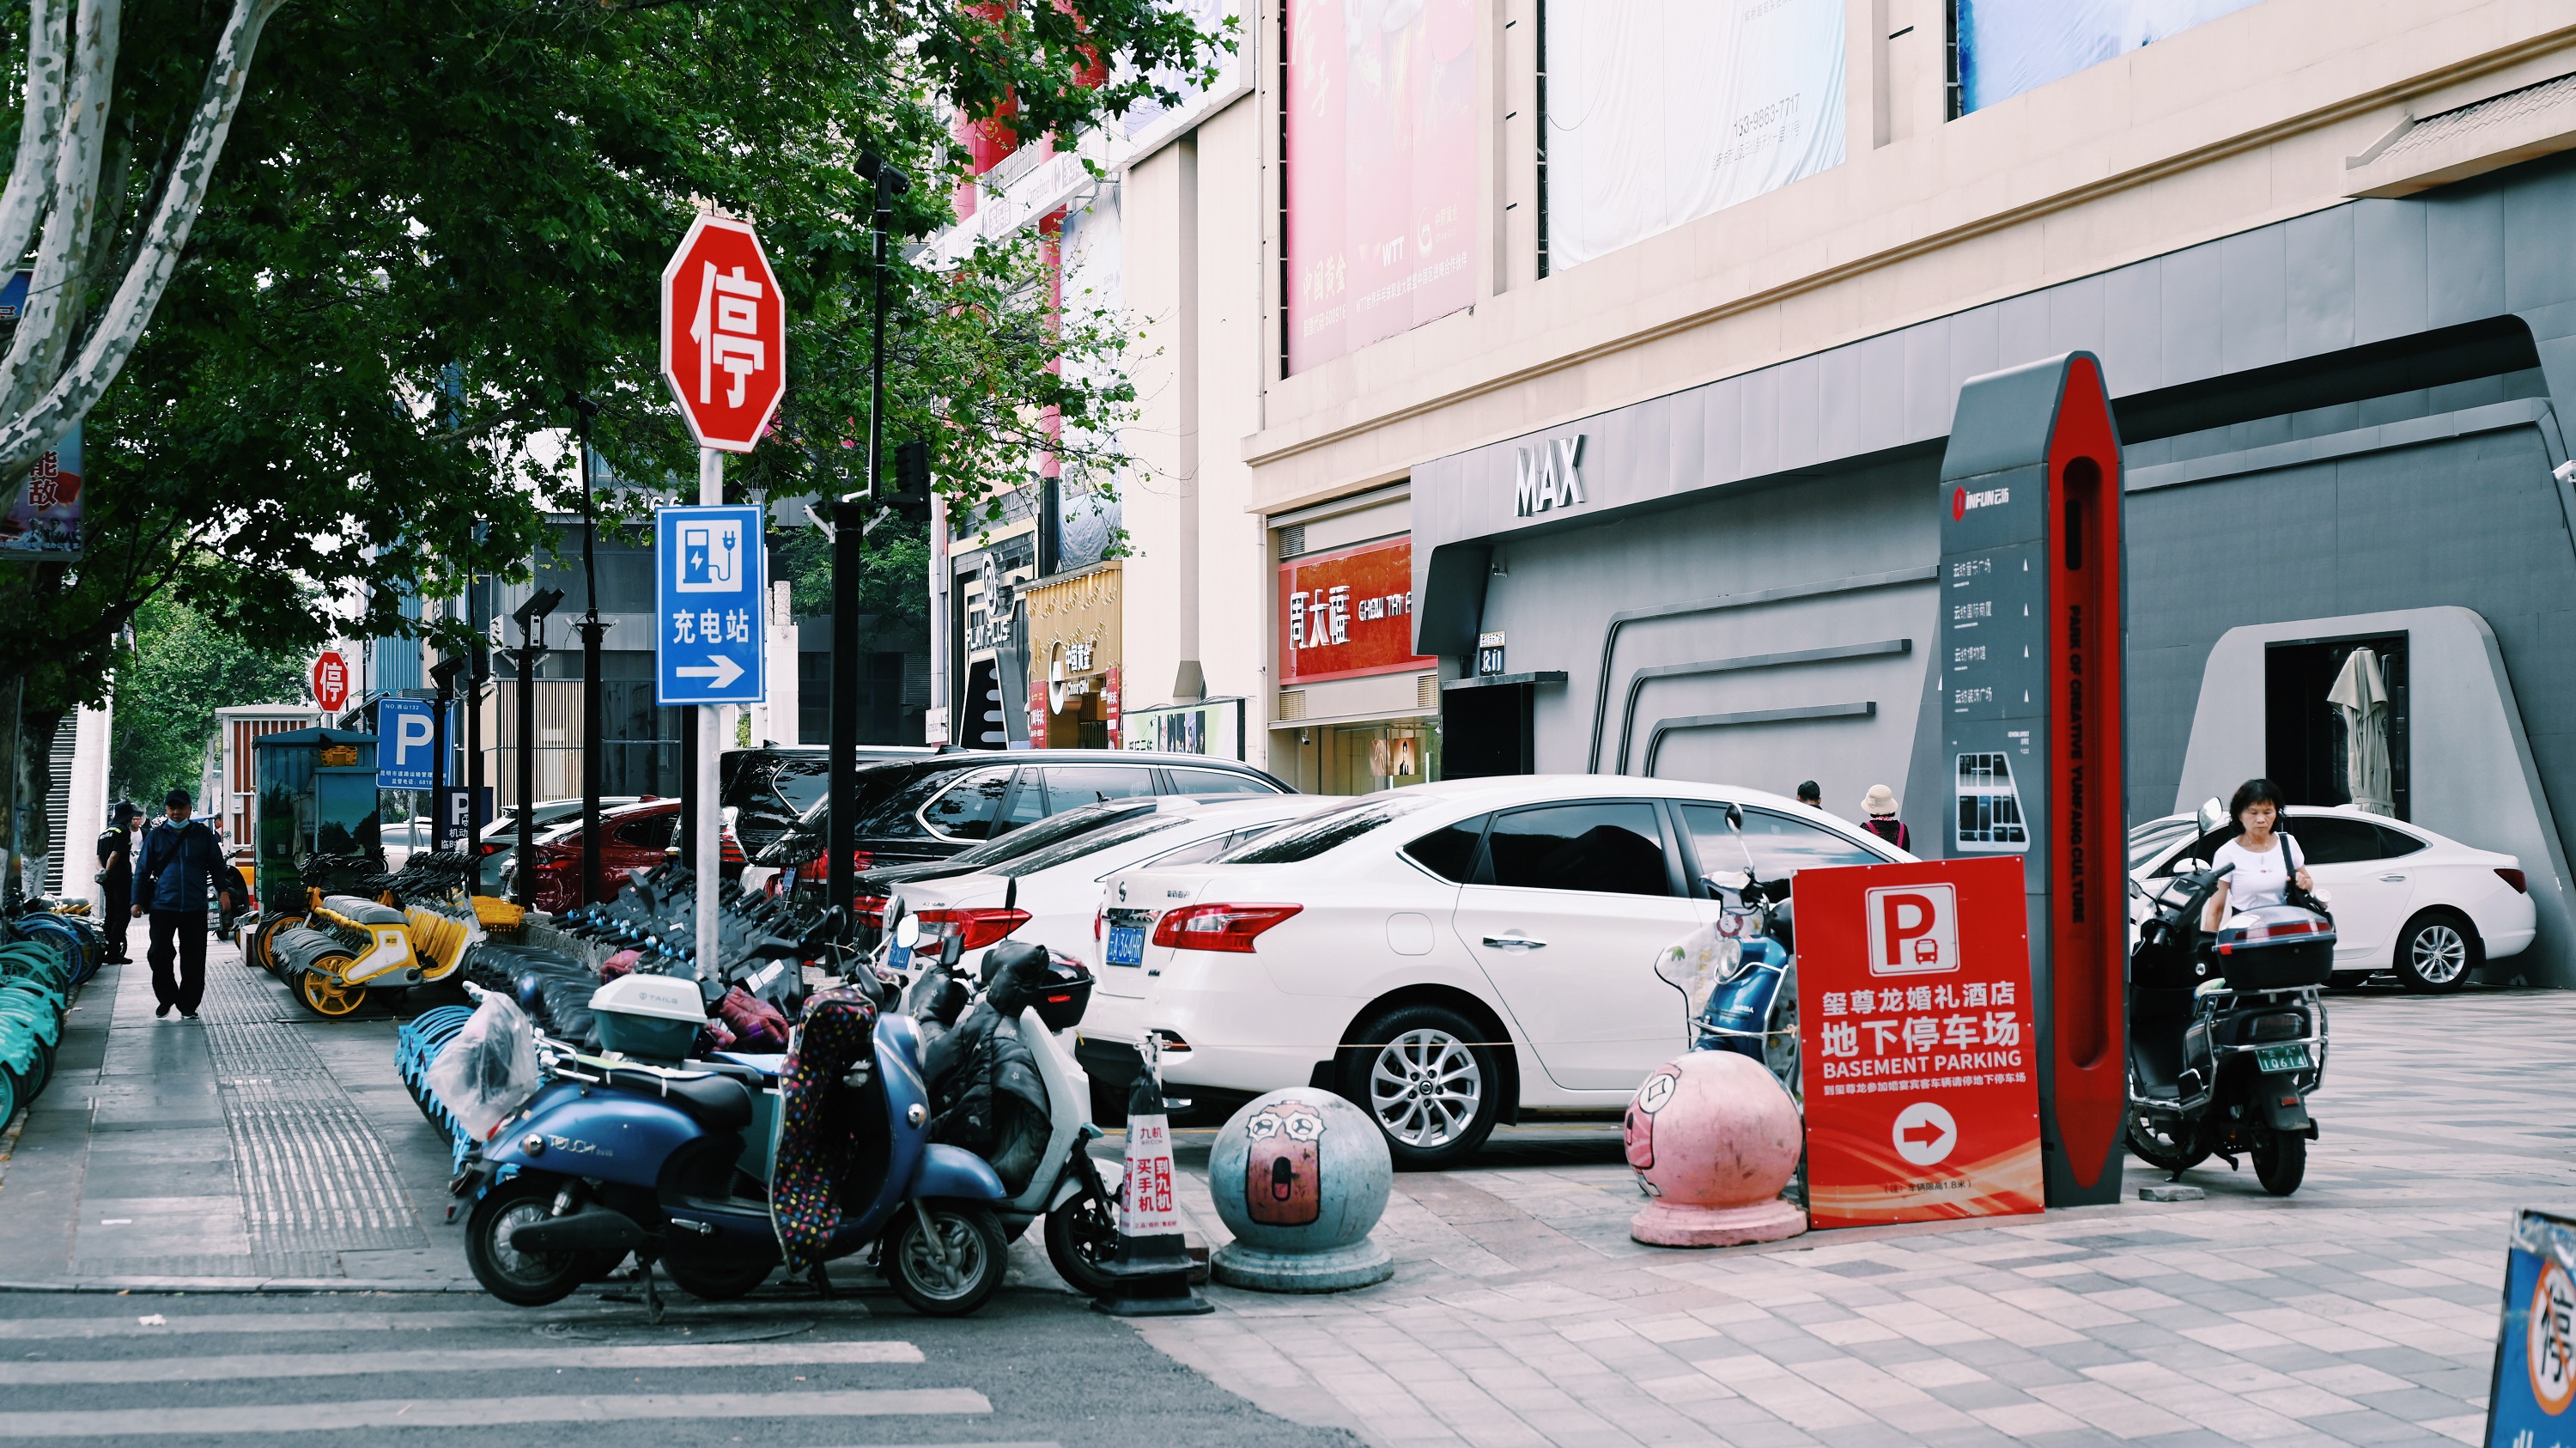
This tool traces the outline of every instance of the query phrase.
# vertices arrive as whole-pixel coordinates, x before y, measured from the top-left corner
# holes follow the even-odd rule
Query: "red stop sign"
[[[749,223],[705,214],[695,220],[662,274],[661,370],[700,446],[731,452],[750,452],[776,411],[784,392],[785,331],[783,302],[775,276]]]
[[[326,651],[318,657],[310,673],[315,701],[325,712],[336,713],[347,707],[349,689],[349,671],[344,657],[336,651]]]

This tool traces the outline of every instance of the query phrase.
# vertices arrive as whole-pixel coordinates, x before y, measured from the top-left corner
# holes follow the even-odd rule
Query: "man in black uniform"
[[[184,789],[172,789],[166,797],[167,818],[146,832],[135,872],[136,895],[131,914],[150,914],[149,958],[157,1003],[156,1016],[166,1016],[175,1005],[185,1019],[195,1020],[204,989],[209,887],[224,898],[224,911],[231,913],[237,878],[225,866],[220,845],[207,825],[190,819],[192,798]]]
[[[103,963],[120,964],[131,962],[126,949],[132,899],[133,827],[140,811],[129,801],[117,801],[111,809],[109,828],[98,838],[96,852],[100,868],[96,878],[103,895],[103,911],[100,921],[107,948]]]

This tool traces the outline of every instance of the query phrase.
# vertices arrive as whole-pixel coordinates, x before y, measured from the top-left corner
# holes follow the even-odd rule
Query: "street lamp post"
[[[465,663],[464,657],[457,656],[444,659],[430,671],[437,690],[433,722],[434,758],[432,801],[432,849],[445,847],[450,796],[453,792],[450,756],[453,743],[448,723],[455,696],[454,684]]]
[[[592,903],[600,887],[600,839],[599,816],[603,763],[602,640],[606,626],[599,617],[594,553],[595,513],[592,496],[593,472],[589,430],[598,405],[577,392],[567,391],[565,401],[575,414],[583,512],[583,562],[586,584],[587,611],[578,626],[583,646],[582,842],[577,904]]]
[[[516,789],[518,797],[517,844],[517,904],[532,909],[536,867],[534,851],[534,769],[535,720],[534,669],[546,650],[541,640],[542,622],[564,598],[561,589],[539,589],[513,613],[521,632],[516,657],[518,671]]]
[[[883,436],[885,349],[889,289],[888,242],[894,219],[894,201],[910,188],[906,174],[873,154],[862,153],[858,169],[874,189],[872,342],[865,492],[859,498],[845,498],[834,505],[834,565],[827,875],[830,905],[847,909],[854,899],[856,759],[859,703],[858,592],[868,520],[876,505]]]

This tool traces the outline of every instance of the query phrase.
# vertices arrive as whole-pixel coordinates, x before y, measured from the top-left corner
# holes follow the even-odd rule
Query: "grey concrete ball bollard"
[[[1366,1114],[1337,1095],[1310,1086],[1267,1092],[1237,1111],[1217,1134],[1209,1156],[1209,1183],[1216,1210],[1234,1237],[1212,1255],[1211,1271],[1218,1283],[1272,1292],[1327,1292],[1366,1286],[1386,1280],[1394,1271],[1392,1256],[1369,1235],[1383,1214],[1391,1188],[1392,1162],[1383,1136]]]

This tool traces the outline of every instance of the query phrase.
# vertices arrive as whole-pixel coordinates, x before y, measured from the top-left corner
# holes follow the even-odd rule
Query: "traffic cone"
[[[1147,1044],[1144,1067],[1131,1088],[1123,1175],[1119,1207],[1119,1249],[1116,1258],[1102,1267],[1114,1285],[1092,1304],[1095,1310],[1119,1316],[1193,1315],[1213,1312],[1213,1307],[1190,1286],[1195,1264],[1188,1255],[1174,1196],[1175,1168],[1167,1109],[1158,1081],[1158,1054]]]

